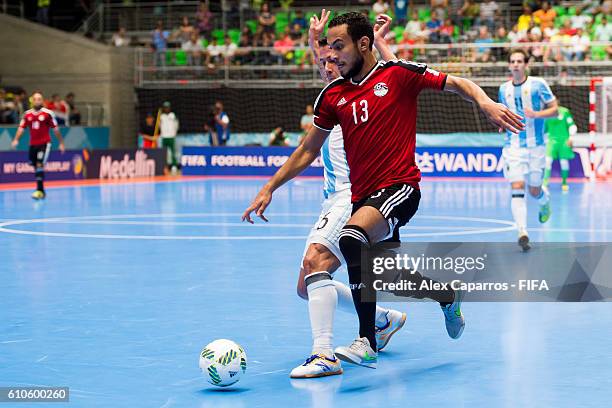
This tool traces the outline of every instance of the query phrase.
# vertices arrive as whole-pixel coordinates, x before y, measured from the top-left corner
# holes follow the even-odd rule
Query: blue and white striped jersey
[[[332,194],[343,190],[350,189],[351,185],[349,178],[349,167],[347,162],[342,131],[340,126],[336,125],[330,133],[321,150],[321,155],[324,166],[324,193],[325,199]]]
[[[503,83],[499,89],[499,102],[505,105],[511,110],[524,118],[525,130],[517,134],[507,132],[505,142],[505,146],[521,147],[531,147],[540,146],[545,144],[544,131],[545,118],[525,118],[525,109],[530,109],[534,111],[544,110],[547,105],[556,99],[546,81],[542,78],[529,76],[521,85],[515,85],[510,81]]]

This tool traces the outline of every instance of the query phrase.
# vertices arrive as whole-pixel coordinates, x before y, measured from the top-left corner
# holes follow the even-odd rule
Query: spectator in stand
[[[491,58],[491,49],[490,44],[492,44],[493,40],[487,26],[485,25],[479,27],[479,33],[478,37],[474,42],[482,46],[475,49],[474,58],[473,57],[474,62],[489,62]]]
[[[563,25],[560,30],[560,34],[563,35],[575,36],[577,30],[572,26],[572,23],[570,19],[565,19],[563,23]]]
[[[275,30],[276,18],[270,10],[270,6],[268,2],[264,2],[261,7],[259,16],[258,17],[258,24],[259,22],[258,32],[263,42],[269,43],[273,43],[275,38]]]
[[[312,105],[307,105],[306,108],[306,113],[301,117],[300,126],[302,133],[303,136],[307,134],[313,126],[314,116],[314,110]]]
[[[518,24],[515,24],[510,32],[508,33],[507,38],[510,43],[516,43],[520,42],[522,37],[524,36],[524,32],[520,32]]]
[[[391,4],[393,12],[395,16],[396,24],[402,26],[406,24],[408,8],[408,0],[393,0]]]
[[[51,0],[37,0],[37,8],[36,21],[41,24],[48,25],[49,25],[49,10],[51,2]]]
[[[460,27],[462,26],[461,16],[459,15],[459,11],[460,11],[463,5],[463,0],[450,0],[449,3],[448,11],[448,15],[446,16],[450,17],[454,25]]]
[[[165,55],[167,48],[167,41],[169,36],[168,32],[163,29],[163,23],[160,19],[156,24],[156,28],[152,31],[151,46],[154,51],[154,62],[156,66],[160,67],[165,67],[166,62],[165,59]]]
[[[205,39],[210,40],[213,24],[212,25],[213,15],[210,11],[207,2],[201,2],[198,9],[196,13],[196,27],[199,32]]]
[[[430,0],[431,12],[431,16],[436,16],[437,20],[442,21],[444,20],[446,16],[446,12],[448,5],[448,0]]]
[[[589,15],[583,14],[581,9],[577,7],[576,12],[576,14],[570,17],[571,22],[571,26],[575,29],[581,29],[584,31],[587,29],[592,20],[592,19]]]
[[[240,37],[238,48],[235,55],[235,62],[240,65],[250,64],[253,60],[251,49],[253,43],[253,39],[252,34],[249,28],[245,26],[242,31]]]
[[[300,28],[301,33],[306,27],[308,23],[307,22],[304,16],[304,14],[302,10],[296,10],[295,15],[292,21],[291,22],[291,26],[293,27],[297,24]]]
[[[441,43],[448,43],[446,44],[453,42],[453,36],[455,31],[455,27],[450,17],[447,17],[445,21],[442,25],[439,30],[439,39]]]
[[[269,146],[279,146],[284,147],[289,146],[288,140],[286,136],[283,128],[279,126],[280,127],[277,127],[271,132],[269,142]]]
[[[573,60],[582,61],[590,59],[589,51],[590,47],[590,38],[588,34],[581,28],[577,28],[576,35],[572,38],[573,48]]]
[[[551,8],[549,1],[544,1],[540,10],[538,10],[532,15],[536,18],[540,20],[540,27],[542,31],[548,28],[553,28],[555,19],[557,15],[555,10]]]
[[[147,113],[145,119],[145,120],[140,129],[140,134],[142,138],[142,147],[145,149],[156,148],[158,135],[156,134],[155,123],[155,119],[152,113]]]
[[[530,55],[529,63],[536,62],[543,62],[543,60],[545,49],[544,45],[534,45],[529,48],[528,52]],[[529,42],[534,43],[542,43],[543,37],[541,30],[532,29],[529,33]]]
[[[232,42],[231,38],[229,35],[225,35],[224,40],[224,42],[222,54],[223,55],[225,64],[228,65],[233,61],[237,51],[237,46],[236,44]]]
[[[302,38],[304,33],[303,32],[302,27],[298,24],[296,23],[292,25],[290,29],[289,34],[291,38],[294,42],[299,42]]]
[[[544,63],[563,61],[564,59],[562,51],[562,46],[565,41],[565,38],[571,38],[571,36],[564,34],[560,31],[551,36],[548,42],[548,45],[545,50],[543,59]]]
[[[189,66],[197,66],[201,65],[201,59],[204,49],[197,32],[193,31],[190,36],[190,40],[182,44],[181,49],[186,52],[187,56],[187,62]]]
[[[604,15],[601,19],[601,23],[594,28],[594,41],[608,42],[612,41],[612,25],[608,21],[608,17]]]
[[[419,31],[417,33],[417,42],[420,44],[424,44],[428,42],[429,42],[430,36],[430,31],[427,27],[427,25],[425,22],[421,22]],[[421,54],[425,54],[425,49],[421,47],[420,52]]]
[[[411,14],[411,18],[407,23],[405,29],[405,31],[409,33],[410,34],[412,38],[417,38],[416,37],[418,33],[421,29],[421,21],[420,23],[419,18],[418,11],[414,8]]]
[[[59,126],[66,126],[68,117],[68,108],[65,102],[61,100],[60,94],[53,94],[50,101],[47,102],[47,109],[51,110],[55,115],[56,121]]]
[[[65,104],[67,105],[69,114],[68,118],[70,125],[81,125],[81,115],[80,111],[76,108],[75,99],[75,95],[73,92],[69,92],[65,98]]]
[[[609,16],[612,15],[612,0],[604,0],[601,4],[601,6],[597,10],[605,16]]]
[[[459,14],[461,17],[461,24],[465,27],[467,26],[472,27],[475,21],[480,15],[480,6],[473,0],[465,0],[463,7],[459,10]]]
[[[126,35],[126,30],[124,27],[120,27],[118,31],[112,35],[111,42],[112,45],[116,47],[122,47],[129,46],[131,42],[131,38]]]
[[[402,39],[399,43],[398,52],[398,57],[402,59],[411,60],[414,58],[414,50],[412,46],[417,43],[417,42],[412,33],[408,31],[404,31]]]
[[[220,64],[222,61],[222,57],[224,49],[223,45],[219,45],[217,38],[213,38],[209,44],[206,49],[206,64],[209,69],[214,69],[216,65]]]
[[[0,88],[0,124],[13,124],[17,123],[18,119],[16,116],[17,112],[15,102],[13,98],[9,97],[4,89]]]
[[[595,41],[599,41],[612,42],[612,24],[609,23],[607,16],[604,15],[601,19],[601,24],[597,26],[594,30],[594,35]],[[606,53],[608,58],[612,58],[612,44],[608,44],[605,48]]]
[[[494,42],[500,44],[509,42],[508,33],[505,27],[502,25],[498,27],[495,33]],[[508,56],[507,49],[506,47],[499,47],[494,49],[494,56],[497,61],[506,61]]]
[[[521,32],[527,33],[531,24],[534,23],[538,25],[540,24],[540,20],[534,16],[531,8],[527,4],[523,8],[523,13],[518,19],[517,23],[518,27],[518,31],[523,31]]]
[[[291,38],[289,27],[286,27],[285,31],[281,38],[280,38],[274,42],[274,48],[275,52],[279,57],[279,63],[286,62],[292,54],[294,47],[294,42]]]
[[[440,43],[440,29],[442,22],[438,18],[437,14],[432,12],[430,20],[425,24],[429,32],[429,39],[428,37],[430,43]]]
[[[193,33],[196,33],[196,29],[190,22],[188,17],[184,16],[181,23],[180,27],[172,34],[172,39],[180,42],[181,46],[189,42]]]
[[[391,7],[390,7],[389,3],[384,0],[376,0],[372,6],[372,10],[376,15],[381,14],[387,14],[389,11]]]
[[[493,33],[495,30],[496,22],[495,24],[496,18],[500,17],[499,5],[493,0],[485,0],[480,6],[480,13],[476,23],[478,25],[486,25],[490,33]]]

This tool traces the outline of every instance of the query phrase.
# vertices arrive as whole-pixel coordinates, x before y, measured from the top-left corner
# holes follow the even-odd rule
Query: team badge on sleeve
[[[388,92],[388,87],[385,83],[381,82],[378,82],[374,87],[374,94],[379,97],[381,97],[385,96]]]

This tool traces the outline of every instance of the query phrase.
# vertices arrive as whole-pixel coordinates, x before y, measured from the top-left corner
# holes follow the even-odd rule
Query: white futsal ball
[[[200,354],[199,363],[200,368],[209,383],[216,386],[225,387],[237,383],[246,370],[247,364],[247,359],[246,354],[241,346],[230,340],[223,339],[219,339],[212,342],[205,347]]]

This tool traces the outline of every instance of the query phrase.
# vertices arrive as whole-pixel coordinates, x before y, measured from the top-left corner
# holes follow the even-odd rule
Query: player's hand
[[[260,191],[250,206],[247,208],[242,217],[242,221],[246,221],[252,224],[255,222],[251,218],[251,212],[255,211],[255,214],[264,221],[268,223],[268,220],[263,214],[265,210],[270,203],[272,199],[272,192],[268,188],[264,187]]]
[[[374,27],[374,41],[375,43],[382,40],[385,40],[386,35],[389,33],[390,26],[392,21],[391,17],[385,14],[380,14],[376,17],[376,21]]]
[[[326,9],[322,9],[321,14],[321,19],[316,14],[310,18],[309,37],[309,43],[313,46],[318,46],[317,42],[322,34],[329,19],[331,11],[326,11]]]
[[[13,139],[11,143],[11,147],[15,149],[16,148],[18,144],[18,140],[14,139]]]
[[[517,134],[524,130],[525,126],[522,122],[523,118],[510,110],[504,105],[500,103],[491,102],[480,106],[489,121],[499,128],[499,132],[506,130]]]
[[[566,142],[567,146],[571,148],[573,147],[573,142],[571,138],[569,138]]]
[[[529,118],[536,118],[538,117],[538,113],[528,108],[525,108],[524,111],[526,117]]]
[[[60,151],[62,154],[65,153],[65,146],[63,142],[59,144],[59,147]]]

